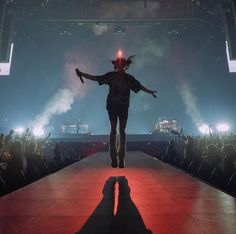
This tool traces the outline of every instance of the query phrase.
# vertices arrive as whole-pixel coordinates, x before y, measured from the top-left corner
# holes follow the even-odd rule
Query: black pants
[[[121,106],[118,105],[114,106],[107,108],[108,113],[109,117],[110,120],[112,121],[116,121],[117,119],[121,120],[122,119],[127,119],[128,117],[128,107],[126,106]]]
[[[125,157],[126,147],[126,139],[125,128],[128,117],[128,107],[126,106],[122,106],[116,105],[110,108],[107,108],[108,113],[111,124],[110,144],[110,154],[111,158],[113,161],[117,160],[117,155],[120,161],[121,160],[123,161]],[[120,126],[120,135],[118,151],[117,153],[116,131],[116,127],[118,120],[119,118]]]

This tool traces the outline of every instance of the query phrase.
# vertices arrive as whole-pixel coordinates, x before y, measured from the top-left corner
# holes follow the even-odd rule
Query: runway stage
[[[141,152],[128,152],[126,169],[114,169],[110,167],[107,153],[101,152],[86,158],[56,173],[46,177],[24,188],[1,198],[0,203],[0,234],[70,234],[74,233],[83,234],[106,234],[110,233],[129,234],[162,234],[167,233],[176,234],[199,233],[219,234],[236,233],[236,199],[205,184]]]

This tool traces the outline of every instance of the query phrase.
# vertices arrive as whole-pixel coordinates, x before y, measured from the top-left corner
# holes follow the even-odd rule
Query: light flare
[[[117,53],[117,57],[119,58],[123,58],[123,53],[121,49],[119,49]]]
[[[44,126],[35,126],[33,129],[33,134],[38,137],[40,137],[44,135],[45,133],[43,127]]]
[[[198,129],[202,134],[209,135],[211,133],[211,129],[210,126],[204,123],[205,124],[200,125],[198,128]]]
[[[230,125],[226,123],[221,123],[217,125],[216,128],[218,131],[224,133],[224,132],[228,132],[230,129]]]

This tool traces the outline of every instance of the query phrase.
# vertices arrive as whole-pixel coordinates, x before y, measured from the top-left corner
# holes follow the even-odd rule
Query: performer
[[[76,74],[80,77],[81,81],[83,77],[90,80],[97,81],[99,85],[105,84],[109,86],[109,93],[107,97],[106,108],[108,112],[111,127],[110,136],[110,146],[109,150],[111,159],[111,165],[114,169],[119,166],[120,168],[124,168],[125,164],[126,142],[126,135],[125,130],[128,117],[128,112],[130,96],[130,90],[136,93],[141,90],[151,95],[156,98],[156,91],[152,91],[145,87],[131,75],[126,72],[132,62],[133,55],[127,59],[123,58],[121,52],[119,52],[120,56],[115,60],[111,61],[114,67],[114,71],[105,74],[100,76],[96,76],[81,72],[79,69],[76,69]],[[117,128],[118,118],[119,120],[119,146],[117,150],[116,138]]]

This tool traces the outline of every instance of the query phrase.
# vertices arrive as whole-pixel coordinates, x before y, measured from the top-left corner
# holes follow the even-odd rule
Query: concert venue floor
[[[150,233],[157,234],[172,233],[170,234],[198,233],[221,234],[236,233],[236,199],[206,184],[141,152],[127,152],[127,166],[123,169],[110,167],[107,152],[97,153],[19,190],[0,198],[0,234],[7,234],[68,234],[76,233],[83,234],[106,234],[110,233],[129,234],[145,234]]]

